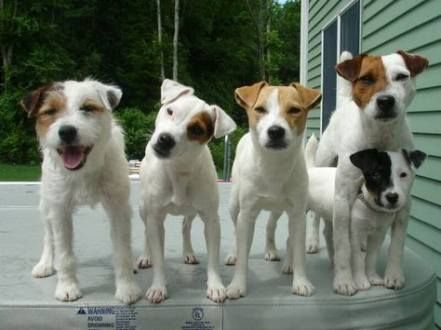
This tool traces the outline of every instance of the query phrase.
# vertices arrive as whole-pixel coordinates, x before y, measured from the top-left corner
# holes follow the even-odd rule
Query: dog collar
[[[378,213],[378,210],[372,207],[368,202],[364,196],[364,195],[360,189],[359,194],[357,198],[368,208],[374,211],[377,211]]]

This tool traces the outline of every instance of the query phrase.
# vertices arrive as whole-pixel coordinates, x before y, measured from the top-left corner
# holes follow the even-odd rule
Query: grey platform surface
[[[248,296],[236,301],[227,301],[222,305],[217,305],[205,298],[206,263],[202,221],[196,220],[193,227],[193,242],[196,254],[202,262],[198,265],[183,265],[181,226],[180,218],[170,217],[166,222],[166,272],[169,284],[168,289],[169,299],[160,305],[151,305],[145,299],[129,307],[121,305],[113,296],[114,290],[109,231],[107,220],[102,209],[80,209],[74,217],[75,248],[78,264],[78,274],[83,297],[76,302],[62,303],[55,300],[54,295],[56,276],[40,280],[32,278],[30,273],[41,252],[43,230],[37,209],[39,184],[1,184],[0,192],[0,329],[177,329],[181,330],[258,329],[433,329],[433,307],[436,292],[434,272],[418,257],[410,251],[406,250],[404,266],[407,283],[402,291],[393,291],[382,288],[374,288],[351,297],[338,296],[332,292],[332,275],[324,248],[316,255],[307,255],[307,271],[317,291],[312,297],[298,297],[290,293],[291,276],[280,274],[281,262],[269,262],[263,261],[265,214],[261,214],[257,222],[250,262]],[[225,256],[232,242],[233,232],[227,209],[230,184],[218,184],[221,195],[220,213],[222,233],[221,248],[221,261]],[[134,255],[142,252],[143,240],[143,225],[137,213],[139,193],[139,182],[133,182],[131,198],[134,211],[132,222]],[[277,234],[277,243],[283,257],[288,222],[284,217],[279,223]],[[136,276],[140,286],[146,291],[151,282],[153,272],[149,269],[140,271]],[[221,265],[221,274],[226,286],[233,276],[233,268]],[[381,272],[384,268],[384,252],[381,261]]]

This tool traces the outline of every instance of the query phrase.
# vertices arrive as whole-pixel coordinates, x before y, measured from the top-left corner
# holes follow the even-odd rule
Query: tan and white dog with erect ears
[[[147,266],[152,262],[153,270],[153,282],[145,296],[151,303],[160,303],[167,298],[167,292],[164,268],[164,221],[167,214],[192,216],[197,213],[206,225],[204,230],[208,256],[207,277],[207,297],[215,302],[222,302],[226,299],[225,290],[219,272],[220,224],[218,213],[219,200],[217,184],[217,176],[212,157],[207,144],[213,137],[218,138],[230,133],[237,127],[234,122],[218,105],[210,105],[194,95],[194,90],[177,82],[165,79],[161,88],[161,107],[156,119],[154,132],[146,147],[145,156],[141,164],[140,174],[141,184],[141,201],[140,214],[145,224],[146,241],[144,254],[138,261],[139,266]]]
[[[250,86],[241,87],[235,90],[235,98],[238,104],[246,110],[250,128],[248,133],[242,137],[238,145],[232,171],[232,188],[230,206],[230,213],[235,226],[235,250],[226,258],[226,264],[235,264],[235,272],[231,283],[227,289],[227,298],[236,299],[246,295],[247,289],[248,258],[253,236],[256,218],[261,210],[282,211],[287,212],[289,220],[289,234],[294,238],[293,253],[294,275],[292,285],[292,293],[309,297],[315,289],[308,279],[305,270],[305,212],[307,200],[308,179],[303,152],[303,135],[309,110],[321,101],[320,92],[295,83],[288,86],[271,86],[262,81]]]
[[[140,298],[141,292],[134,279],[132,263],[131,242],[131,208],[129,204],[129,191],[128,164],[125,157],[123,132],[112,116],[112,111],[119,103],[122,93],[120,89],[94,80],[87,79],[83,81],[70,81],[58,82],[41,87],[24,97],[21,103],[29,116],[36,119],[36,130],[43,156],[41,187],[40,210],[44,223],[44,239],[42,257],[32,271],[33,277],[45,277],[54,274],[54,253],[57,261],[55,264],[58,275],[55,297],[62,301],[73,301],[81,297],[76,272],[75,259],[73,249],[73,233],[72,214],[78,206],[102,204],[110,219],[116,290],[115,297],[125,303],[133,303]]]
[[[363,173],[351,163],[349,156],[357,151],[373,148],[380,150],[413,150],[412,134],[406,119],[405,111],[416,94],[415,77],[427,68],[428,62],[425,58],[401,51],[383,56],[359,55],[341,62],[336,66],[336,70],[341,79],[338,94],[349,95],[341,100],[321,138],[315,161],[316,166],[334,166],[338,157],[338,162],[336,175],[333,218],[333,232],[335,252],[334,265],[334,289],[338,294],[351,295],[357,291],[352,278],[351,263],[351,250],[349,236],[350,211],[357,196]],[[404,277],[401,270],[401,261],[404,241],[399,238],[404,237],[408,221],[410,201],[397,214],[392,226],[390,254],[385,274],[385,286],[389,288],[401,288],[404,284]]]

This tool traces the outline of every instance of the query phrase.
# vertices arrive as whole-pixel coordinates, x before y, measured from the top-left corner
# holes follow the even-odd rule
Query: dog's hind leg
[[[275,243],[275,232],[278,220],[282,214],[282,212],[273,212],[275,211],[271,212],[270,216],[267,222],[266,231],[266,237],[265,254],[264,256],[265,260],[270,261],[278,261],[280,260]]]
[[[145,235],[144,244],[144,248],[143,255],[139,256],[136,260],[137,267],[140,269],[144,269],[152,267],[150,248],[149,249],[149,244],[147,236],[147,231],[146,216],[143,205],[142,207],[141,205],[139,213],[142,220],[144,224],[144,237]]]
[[[234,238],[232,241],[232,246],[230,251],[226,257],[224,264],[230,266],[235,265],[237,258],[237,251],[236,240],[237,234],[236,230],[237,224],[237,220],[239,212],[239,200],[238,191],[235,187],[234,184],[231,193],[229,209],[231,218],[233,223],[234,231]]]
[[[48,217],[49,216],[47,207],[44,206],[43,201],[40,204],[40,212],[43,219],[44,225],[44,231],[43,248],[41,256],[39,262],[33,267],[32,274],[33,277],[38,278],[47,277],[52,275],[55,273],[54,262],[54,248],[53,235],[51,223]]]
[[[128,200],[125,204],[121,199],[117,203],[113,200],[104,200],[103,205],[110,219],[111,231],[111,236],[113,251],[113,256],[116,290],[115,297],[124,303],[129,304],[136,302],[141,296],[141,291],[136,282],[133,274],[132,261],[133,259],[131,247],[131,209]]]
[[[196,215],[191,215],[189,216],[185,216],[183,220],[182,228],[183,242],[183,253],[184,263],[187,264],[199,264],[199,262],[194,253],[191,240],[191,233],[192,223]]]
[[[334,266],[334,249],[333,236],[333,232],[332,223],[329,221],[325,221],[324,224],[323,233],[325,240],[329,259],[331,264],[331,268],[335,267]]]
[[[319,234],[320,220],[320,216],[315,213],[313,213],[314,215],[311,220],[309,216],[307,218],[307,229],[306,234],[307,232],[306,241],[306,252],[311,254],[316,253],[318,252],[319,248]],[[311,211],[309,214],[311,215]]]
[[[207,297],[211,300],[217,303],[220,303],[224,301],[226,297],[226,292],[220,276],[219,269],[220,232],[220,222],[218,214],[211,215],[201,211],[200,216],[204,223],[204,232],[208,258],[207,273]]]

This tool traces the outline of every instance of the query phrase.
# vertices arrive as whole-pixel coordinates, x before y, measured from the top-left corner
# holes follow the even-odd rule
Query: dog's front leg
[[[372,285],[379,286],[384,285],[384,280],[376,271],[378,255],[379,255],[381,247],[387,232],[387,227],[385,226],[377,230],[367,239],[366,250],[366,273],[371,284]]]
[[[277,212],[273,211],[272,213],[271,211],[270,217],[267,222],[266,231],[266,237],[265,254],[264,258],[268,261],[278,261],[280,260],[275,243],[275,232],[278,220],[282,214],[282,212]]]
[[[57,260],[57,266],[58,276],[55,294],[56,299],[63,301],[74,301],[81,297],[81,293],[78,285],[78,281],[76,275],[75,257],[73,251],[73,240],[72,209],[67,207],[65,208],[61,206],[59,207],[52,207],[49,219],[53,230],[54,242]]]
[[[247,285],[248,262],[248,258],[253,238],[255,222],[259,210],[249,208],[251,209],[241,209],[238,216],[236,227],[236,236],[237,258],[235,266],[235,272],[232,280],[230,284],[227,288],[227,297],[230,299],[236,299],[246,295]]]
[[[200,217],[204,222],[204,232],[208,256],[207,275],[207,297],[211,300],[217,303],[221,303],[225,300],[226,296],[225,288],[219,274],[219,260],[220,238],[220,221],[217,214],[211,215],[204,213],[200,213]]]
[[[335,192],[333,216],[333,239],[335,255],[334,258],[334,267],[335,272],[333,285],[336,292],[343,295],[352,295],[358,291],[353,283],[351,265],[351,247],[349,238],[350,234],[350,212],[356,198],[358,190],[361,184],[361,178],[352,165],[347,164],[349,157],[341,156],[340,163],[337,169],[335,183]]]
[[[130,206],[119,201],[120,203],[104,202],[104,207],[110,219],[111,231],[111,237],[113,249],[113,254],[116,290],[115,295],[116,298],[124,303],[129,304],[136,302],[141,296],[141,291],[136,282],[133,273],[133,266],[132,262],[133,258],[131,248],[131,210]]]
[[[39,262],[33,267],[32,272],[32,276],[36,278],[48,277],[55,273],[54,262],[53,235],[50,218],[49,217],[49,209],[42,200],[40,203],[40,213],[44,223],[44,231],[43,248],[41,256]]]
[[[289,236],[291,240],[291,247],[287,247],[292,249],[293,261],[293,270],[292,293],[297,295],[306,296],[312,295],[314,291],[314,287],[308,279],[305,270],[305,244],[306,230],[305,211],[305,207],[300,207],[288,211],[289,223]]]
[[[158,213],[148,213],[145,220],[147,227],[146,232],[151,251],[153,272],[153,280],[152,284],[146,293],[146,299],[152,303],[162,303],[167,297],[167,292],[165,275],[164,264],[164,225],[165,215]]]
[[[410,201],[401,211],[399,211],[392,225],[391,236],[391,240],[389,249],[388,260],[385,273],[384,283],[387,288],[399,290],[404,286],[405,280],[401,265],[405,238],[407,229],[410,206]]]
[[[351,230],[351,235],[350,239],[352,252],[352,268],[354,283],[359,290],[365,290],[369,289],[371,285],[366,275],[365,259],[361,247],[361,242],[365,241],[364,235],[365,237],[367,234],[367,228],[358,227],[355,223],[354,219],[352,219]]]

